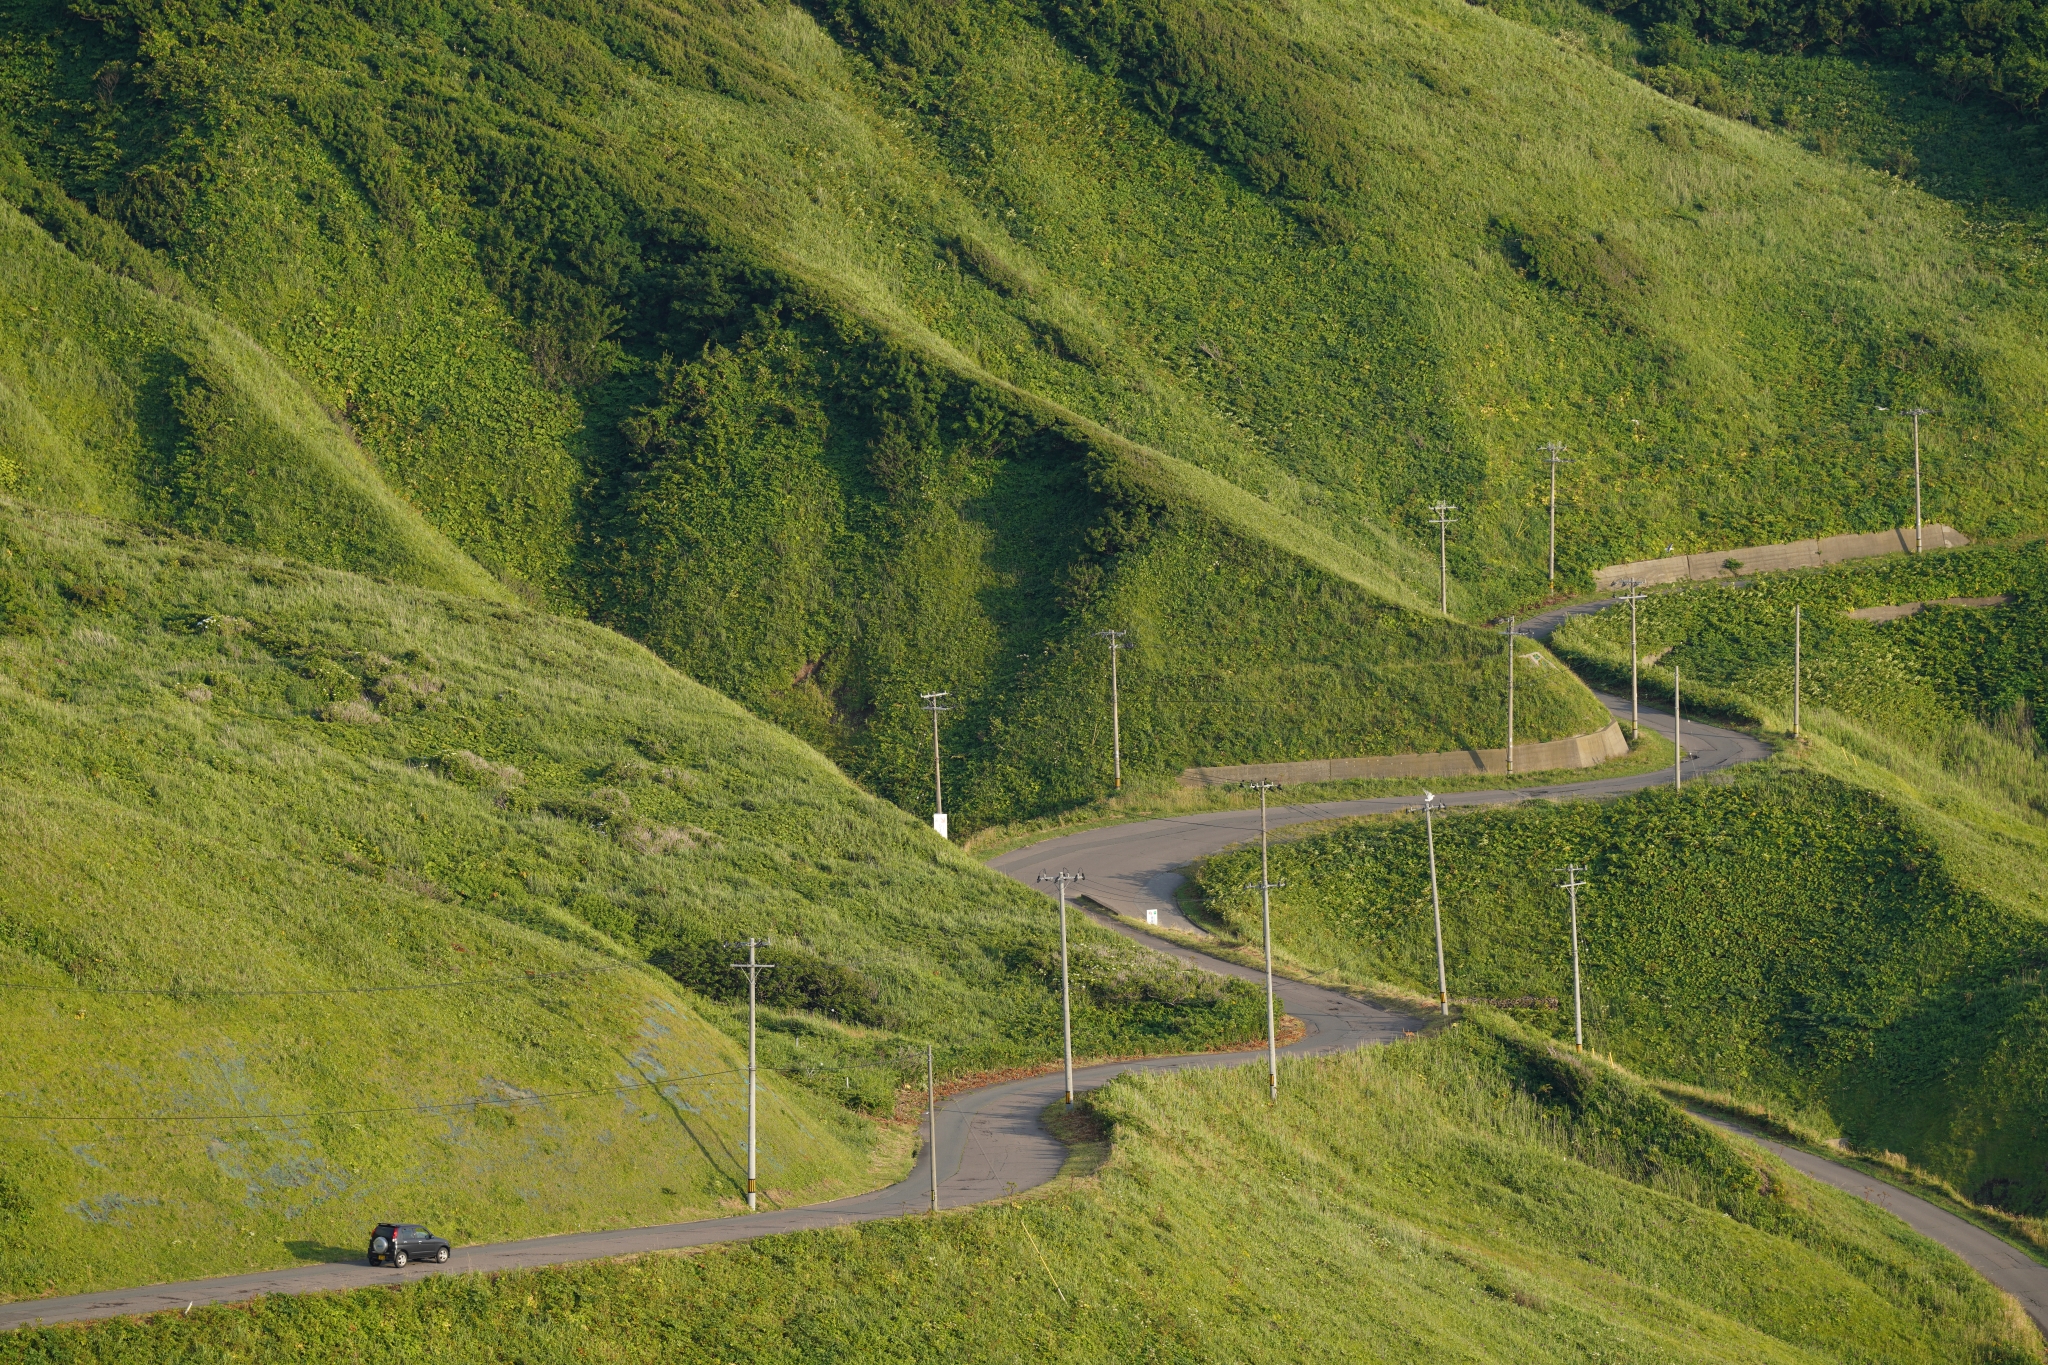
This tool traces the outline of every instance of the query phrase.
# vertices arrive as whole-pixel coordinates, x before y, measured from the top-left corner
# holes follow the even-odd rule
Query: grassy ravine
[[[763,1061],[774,1068],[761,1142],[764,1183],[778,1203],[832,1196],[881,1180],[902,1157],[858,1111],[886,1112],[926,1038],[949,1073],[1045,1061],[1059,1045],[1056,930],[1041,898],[983,870],[802,746],[604,629],[512,606],[398,586],[0,500],[0,804],[9,838],[0,902],[0,1013],[13,1044],[0,1059],[0,1294],[42,1295],[352,1255],[370,1222],[413,1217],[467,1241],[657,1221],[730,1208],[743,1158],[733,955],[720,941],[770,934]],[[1179,1051],[1254,1037],[1264,1016],[1253,991],[1186,972],[1083,926],[1077,954],[1077,1047],[1092,1054]]]
[[[1801,1180],[1773,1160],[1715,1135],[1606,1068],[1582,1066],[1506,1024],[1477,1018],[1432,1040],[1284,1066],[1282,1103],[1269,1108],[1255,1070],[1121,1079],[1091,1100],[1114,1133],[1114,1153],[1100,1173],[1041,1198],[942,1216],[768,1239],[744,1248],[523,1274],[433,1280],[401,1290],[303,1298],[0,1338],[0,1361],[375,1360],[416,1353],[447,1361],[973,1360],[1382,1361],[1455,1354],[1468,1361],[2028,1362],[2040,1359],[2035,1332],[1972,1272],[1871,1205]]]
[[[1452,551],[1460,611],[1485,616],[1542,592],[1540,441],[1566,440],[1564,575],[1647,553],[1896,524],[1907,507],[1901,432],[1872,409],[1916,400],[1941,408],[1932,512],[1976,534],[2038,531],[2046,515],[2038,242],[1991,240],[1954,204],[1838,154],[1674,102],[1554,34],[1447,0],[1324,0],[1284,12],[1251,5],[841,2],[656,6],[459,0],[417,7],[112,3],[90,11],[41,0],[13,8],[0,31],[0,84],[19,156],[3,191],[78,257],[219,311],[357,436],[386,482],[512,589],[585,609],[821,746],[870,787],[915,808],[923,783],[917,691],[948,687],[962,828],[1048,813],[1103,793],[1099,628],[1131,628],[1130,759],[1138,768],[1462,744],[1484,725],[1484,636],[1392,609],[1434,596],[1422,506],[1439,494],[1460,505]],[[0,357],[10,425],[76,462],[141,466],[179,517],[213,516],[254,468],[242,380],[188,346],[98,334],[93,308],[58,309],[77,344],[46,364],[32,327]],[[1566,695],[1529,730],[1566,733],[1584,699]]]

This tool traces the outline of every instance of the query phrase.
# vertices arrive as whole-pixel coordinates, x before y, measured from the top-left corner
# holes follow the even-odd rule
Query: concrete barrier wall
[[[1267,781],[1294,784],[1370,778],[1427,778],[1503,774],[1507,772],[1507,750],[1503,748],[1201,768],[1186,769],[1179,780],[1187,786],[1215,786],[1232,782]],[[1554,741],[1515,746],[1515,771],[1519,773],[1592,767],[1628,752],[1628,745],[1618,721],[1599,731]]]
[[[1776,545],[1747,547],[1608,566],[1594,571],[1596,589],[1605,592],[1629,580],[1649,585],[1689,580],[1705,580],[1758,572],[1817,567],[1862,558],[1914,551],[1914,530],[1908,526],[1897,530],[1831,537]],[[1926,549],[1952,548],[1971,544],[1967,536],[1944,524],[1924,524],[1921,538]],[[1726,567],[1732,559],[1739,568]]]
[[[1987,608],[2008,605],[2013,601],[2011,594],[1987,597],[1955,597],[1918,602],[1867,607],[1848,611],[1847,616],[1852,619],[1879,623],[1913,616],[1927,606],[1939,606],[1973,608]]]

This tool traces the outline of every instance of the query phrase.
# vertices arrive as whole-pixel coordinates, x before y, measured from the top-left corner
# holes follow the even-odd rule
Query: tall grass
[[[415,1217],[466,1241],[709,1215],[733,1206],[741,1153],[741,984],[722,942],[761,934],[775,940],[761,1053],[771,1070],[760,1157],[773,1202],[805,1202],[886,1180],[905,1153],[861,1114],[887,1112],[927,1040],[950,1073],[1039,1064],[1055,1056],[1060,1034],[1057,929],[1041,898],[981,869],[902,813],[855,788],[814,752],[600,628],[477,598],[407,589],[172,535],[0,501],[0,801],[10,839],[0,901],[0,1012],[16,1045],[1,1059],[0,1182],[13,1234],[0,1252],[0,1293],[37,1295],[355,1255],[362,1230],[381,1217]],[[1181,1051],[1254,1037],[1263,1019],[1255,995],[1085,928],[1075,942],[1076,1047],[1089,1055]]]
[[[1872,1205],[1797,1178],[1774,1160],[1706,1129],[1603,1067],[1588,1067],[1509,1028],[1475,1019],[1428,1041],[1285,1065],[1277,1107],[1250,1069],[1121,1079],[1093,1098],[1115,1138],[1109,1165],[1049,1196],[952,1214],[768,1239],[746,1248],[540,1272],[426,1281],[400,1291],[289,1299],[130,1323],[13,1334],[0,1341],[0,1360],[154,1362],[229,1354],[252,1361],[430,1352],[442,1359],[791,1360],[1390,1360],[1445,1355],[1476,1361],[1581,1361],[1589,1356],[1664,1361],[2033,1361],[2039,1339],[1982,1279]]]

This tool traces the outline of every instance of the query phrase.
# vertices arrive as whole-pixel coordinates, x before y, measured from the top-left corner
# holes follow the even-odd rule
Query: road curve
[[[2001,1290],[2013,1296],[2043,1332],[2048,1332],[2048,1265],[2043,1265],[1996,1235],[1932,1203],[1851,1168],[1773,1140],[1717,1115],[1690,1109],[1694,1117],[1718,1129],[1752,1140],[1800,1173],[1882,1207],[1922,1235],[1949,1249]]]
[[[346,1290],[400,1284],[433,1275],[532,1268],[737,1241],[787,1232],[818,1229],[924,1212],[930,1207],[931,1142],[923,1141],[909,1177],[884,1189],[819,1205],[616,1231],[569,1234],[456,1249],[446,1265],[413,1265],[401,1271],[354,1261],[305,1265],[264,1272],[0,1305],[0,1330],[171,1311],[197,1305],[244,1301],[269,1294]],[[941,1207],[953,1208],[1027,1191],[1055,1178],[1067,1151],[1039,1122],[1039,1114],[1063,1095],[1063,1077],[1056,1073],[987,1087],[946,1100],[937,1113]],[[1304,1021],[1305,1035],[1281,1051],[1290,1057],[1339,1052],[1374,1043],[1394,1041],[1420,1026],[1414,1017],[1315,987],[1287,981],[1281,993],[1285,1009]],[[1264,1062],[1261,1052],[1231,1052],[1157,1058],[1092,1066],[1076,1071],[1076,1090],[1091,1090],[1122,1073],[1213,1068]],[[1159,944],[1182,960],[1222,973],[1264,979],[1248,969]]]
[[[988,866],[1029,885],[1041,871],[1068,868],[1085,874],[1084,893],[1098,904],[1139,921],[1154,908],[1162,925],[1185,930],[1197,929],[1177,912],[1174,896],[1187,865],[1258,836],[1261,818],[1256,810],[1225,810],[1105,826],[1048,840],[993,859]],[[1768,757],[1772,749],[1751,735],[1686,719],[1683,726],[1683,779],[1688,780]],[[1470,791],[1439,797],[1444,804],[1458,806],[1509,804],[1536,798],[1617,796],[1671,783],[1674,774],[1667,768],[1631,776],[1552,784],[1533,788]],[[1423,784],[1417,782],[1417,795],[1272,807],[1267,818],[1272,828],[1344,817],[1397,812],[1415,807]],[[1643,710],[1642,726],[1669,739],[1675,731],[1671,714]],[[1612,714],[1625,723],[1629,715],[1628,699],[1597,693]]]

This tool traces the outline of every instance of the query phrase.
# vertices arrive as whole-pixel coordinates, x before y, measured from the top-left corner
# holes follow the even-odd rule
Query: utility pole
[[[1070,982],[1068,963],[1068,925],[1066,889],[1068,883],[1085,881],[1083,874],[1069,872],[1063,868],[1057,876],[1042,873],[1037,880],[1042,883],[1055,882],[1058,888],[1060,927],[1063,1026],[1065,1069],[1065,1101],[1068,1111],[1074,1106],[1074,1096]]]
[[[1433,811],[1441,806],[1434,794],[1425,790],[1423,808],[1425,815],[1437,962],[1439,968],[1440,1006],[1443,1016],[1448,1017],[1448,996],[1437,868],[1433,836]]]
[[[1799,735],[1800,729],[1802,616],[1800,604],[1795,604],[1794,617],[1795,641],[1794,662],[1792,731],[1795,738]]]
[[[1556,502],[1557,466],[1562,463],[1574,462],[1564,458],[1562,453],[1567,447],[1561,443],[1553,441],[1540,448],[1546,452],[1550,481],[1549,514],[1549,582],[1554,593],[1556,574]]]
[[[1920,439],[1920,418],[1930,411],[1921,407],[1908,410],[1913,419],[1915,499],[1915,555],[1923,552],[1922,535],[1922,493]]]
[[[1103,630],[1095,633],[1099,637],[1107,639],[1110,651],[1112,696],[1113,753],[1116,790],[1121,790],[1120,723],[1120,701],[1117,657],[1123,647],[1122,641],[1127,632],[1120,630]]]
[[[1682,760],[1683,756],[1680,708],[1680,668],[1674,664],[1673,673],[1674,743],[1674,790],[1679,789],[1682,785]]]
[[[1285,882],[1275,883],[1270,880],[1268,850],[1267,794],[1280,786],[1272,782],[1253,782],[1246,785],[1259,791],[1261,802],[1261,878],[1257,885],[1262,897],[1263,946],[1264,950],[1269,1063],[1269,1099],[1277,1102],[1277,1054],[1276,1019],[1270,908],[1270,890],[1284,888]]]
[[[948,692],[941,691],[928,694],[919,694],[924,704],[922,708],[930,712],[932,717],[932,736],[934,767],[935,812],[932,818],[933,828],[944,838],[949,837],[947,818],[943,808],[939,722],[940,714],[953,708],[942,704],[943,700],[949,696]]]
[[[1585,869],[1578,864],[1567,865],[1567,881],[1561,889],[1567,889],[1570,897],[1570,915],[1574,993],[1575,1039],[1577,1050],[1583,1052],[1583,1031],[1581,973],[1576,903],[1577,891],[1588,884],[1579,880],[1577,874]]]
[[[1913,421],[1915,500],[1915,554],[1923,553],[1922,517],[1922,493],[1920,439],[1920,417],[1930,414],[1930,410],[1923,408],[1902,409],[1902,414],[1911,416]],[[1885,412],[1890,410],[1881,406],[1875,410]]]
[[[763,964],[758,961],[757,948],[770,946],[770,940],[750,938],[743,942],[725,945],[734,948],[745,946],[749,955],[747,962],[730,964],[734,969],[746,971],[749,979],[748,996],[749,1022],[747,1076],[747,1167],[746,1198],[749,1211],[757,1209],[757,985],[759,971],[772,969],[777,964]]]
[[[1629,602],[1631,617],[1630,628],[1631,650],[1631,712],[1632,742],[1639,742],[1640,734],[1638,664],[1640,656],[1637,640],[1637,609],[1640,602],[1646,599],[1647,595],[1641,592],[1640,581],[1631,580],[1622,585],[1629,589],[1628,595],[1618,596],[1616,600]]]
[[[931,1171],[930,1180],[930,1212],[936,1214],[939,1210],[938,1148],[936,1122],[935,1082],[932,1044],[927,1044],[928,1120],[930,1137],[928,1147]]]
[[[1507,774],[1512,776],[1515,770],[1514,766],[1515,730],[1514,722],[1515,706],[1515,640],[1518,636],[1515,626],[1515,618],[1509,617],[1506,631],[1507,645],[1507,725],[1506,748]]]
[[[1438,526],[1440,534],[1440,613],[1448,617],[1447,578],[1447,528],[1455,519],[1449,518],[1448,513],[1457,508],[1440,500],[1430,506],[1436,515],[1432,523]]]

